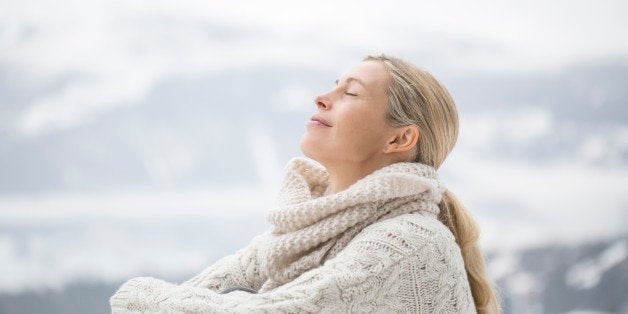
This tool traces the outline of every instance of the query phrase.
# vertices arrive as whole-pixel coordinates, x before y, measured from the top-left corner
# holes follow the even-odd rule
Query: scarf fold
[[[285,175],[280,192],[274,207],[267,212],[267,219],[272,225],[262,260],[262,266],[270,279],[261,287],[260,292],[271,290],[292,280],[304,272],[320,265],[326,260],[332,258],[347,245],[349,241],[365,227],[377,221],[408,213],[419,211],[438,215],[440,202],[445,188],[437,176],[436,170],[428,165],[412,162],[399,162],[378,169],[357,181],[347,189],[334,194],[324,195],[329,186],[329,175],[326,169],[305,158],[295,157],[290,160],[285,168]]]

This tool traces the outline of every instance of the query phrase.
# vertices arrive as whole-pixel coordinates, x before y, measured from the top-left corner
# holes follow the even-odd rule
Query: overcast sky
[[[0,71],[13,89],[42,90],[52,82],[79,77],[63,87],[52,90],[15,109],[16,119],[0,119],[0,128],[30,135],[73,126],[116,107],[139,103],[160,79],[167,77],[263,65],[296,65],[340,71],[368,53],[387,52],[403,57],[411,55],[416,62],[440,73],[475,71],[523,71],[550,70],[566,65],[594,60],[624,59],[628,52],[627,20],[628,4],[624,1],[437,1],[429,2],[407,1],[182,1],[72,1],[61,4],[55,1],[3,1],[0,17]],[[0,106],[11,105],[2,98]]]
[[[230,205],[244,207],[243,216],[260,218],[281,178],[282,161],[298,150],[295,142],[314,109],[312,97],[332,85],[337,76],[367,54],[384,52],[405,58],[431,71],[438,78],[445,78],[461,112],[461,129],[457,146],[440,171],[446,184],[471,210],[483,226],[483,245],[494,248],[567,239],[581,240],[627,232],[628,138],[627,94],[628,28],[627,1],[230,1],[0,1],[0,162],[0,218],[11,228],[0,228],[0,257],[7,256],[22,277],[0,281],[0,286],[19,286],[35,277],[26,265],[22,247],[36,256],[54,256],[66,261],[67,238],[77,239],[77,246],[98,247],[95,243],[114,241],[103,253],[104,264],[138,245],[129,234],[109,239],[118,222],[150,215],[171,223],[185,207],[196,214],[207,212],[207,218],[232,217],[237,210],[220,212]],[[192,187],[179,183],[197,173],[205,183],[230,170],[229,163],[241,166],[246,175],[252,167],[260,179],[230,192],[221,191],[223,185]],[[170,183],[170,192],[126,188],[125,182],[144,176],[158,183]],[[34,232],[25,238],[10,225],[34,229],[46,224],[55,225],[63,236],[40,238]],[[60,194],[34,193],[14,187],[18,181],[27,185],[38,180]],[[76,192],[63,186],[92,188],[91,182],[103,179],[119,190]],[[101,270],[90,253],[80,259],[92,274]],[[152,253],[123,267],[129,272],[154,257]],[[63,230],[77,220],[84,228],[69,235]],[[246,206],[233,203],[234,196],[247,192]],[[108,225],[90,212],[110,213]],[[49,261],[42,257],[36,269],[47,272]],[[75,272],[74,262],[65,265],[62,274]],[[173,243],[164,255],[177,251],[181,243]],[[121,278],[130,274],[114,269],[112,277]],[[196,256],[199,247],[189,247],[190,256]],[[135,224],[127,229],[140,230]],[[179,222],[184,230],[188,222]]]

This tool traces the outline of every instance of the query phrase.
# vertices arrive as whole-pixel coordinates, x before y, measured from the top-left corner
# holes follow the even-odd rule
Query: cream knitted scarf
[[[362,178],[346,189],[337,193],[326,195],[326,191],[329,186],[329,175],[325,169],[304,158],[295,157],[287,163],[282,187],[276,205],[267,212],[267,219],[274,226],[269,233],[269,238],[263,251],[262,264],[269,278],[259,291],[265,292],[294,279],[304,272],[320,265],[326,260],[333,257],[346,246],[348,242],[364,228],[377,221],[416,211],[430,212],[437,216],[439,210],[438,206],[445,188],[438,178],[434,168],[425,164],[409,162],[400,162],[383,167]]]

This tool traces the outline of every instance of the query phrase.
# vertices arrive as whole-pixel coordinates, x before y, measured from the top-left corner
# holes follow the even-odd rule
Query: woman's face
[[[323,164],[338,162],[356,162],[361,163],[382,156],[386,141],[395,129],[387,124],[385,118],[385,113],[388,103],[386,90],[389,80],[389,75],[383,64],[377,61],[365,61],[355,66],[338,78],[335,86],[329,91],[316,97],[314,101],[318,109],[315,115],[325,120],[331,126],[327,126],[311,121],[307,122],[306,130],[301,139],[300,147],[305,156],[309,157]]]

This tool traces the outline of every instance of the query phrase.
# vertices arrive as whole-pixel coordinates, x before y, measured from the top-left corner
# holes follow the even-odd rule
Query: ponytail
[[[479,229],[477,225],[469,213],[464,207],[449,190],[445,190],[440,205],[439,220],[445,224],[451,231],[455,238],[456,242],[460,247],[465,266],[466,271],[476,309],[479,314],[490,313],[499,313],[499,307],[498,301],[486,272],[484,260],[478,245]]]
[[[390,81],[386,89],[388,97],[388,105],[386,113],[386,120],[392,127],[404,127],[410,125],[416,125],[419,130],[420,138],[417,143],[415,154],[410,160],[426,164],[438,169],[455,145],[458,134],[459,122],[457,110],[453,99],[445,87],[430,74],[426,71],[398,58],[382,54],[374,56],[367,56],[363,61],[374,61],[381,62],[386,68],[390,76]],[[477,225],[469,214],[450,191],[445,191],[441,202],[439,218],[451,231],[454,235],[457,243],[460,247],[477,312],[481,314],[498,312],[498,301],[487,276],[483,258],[477,243],[479,232]]]

